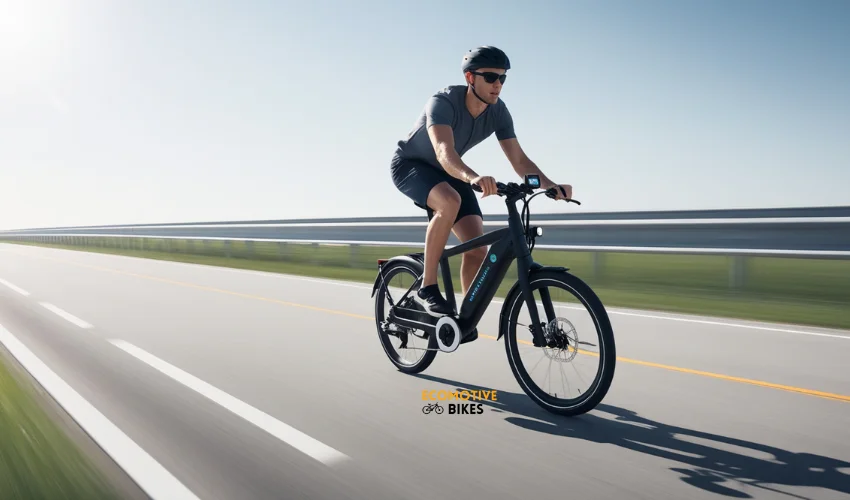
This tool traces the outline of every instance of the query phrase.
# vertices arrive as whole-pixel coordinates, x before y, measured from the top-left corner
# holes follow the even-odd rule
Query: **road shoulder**
[[[26,437],[21,443],[29,443],[22,449],[16,449],[17,456],[9,456],[10,461],[18,459],[30,466],[29,470],[18,470],[17,474],[0,471],[0,476],[14,477],[23,483],[29,483],[25,478],[48,477],[63,494],[88,498],[115,498],[135,500],[150,499],[138,486],[91,438],[76,422],[27,371],[4,346],[0,343],[0,380],[6,386],[12,386],[12,390],[0,398],[12,407],[2,409],[8,413],[8,424],[17,424]],[[19,484],[15,487],[31,492],[58,492],[39,480],[39,484]],[[26,422],[16,421],[15,415],[27,415]],[[41,438],[50,438],[46,443]]]

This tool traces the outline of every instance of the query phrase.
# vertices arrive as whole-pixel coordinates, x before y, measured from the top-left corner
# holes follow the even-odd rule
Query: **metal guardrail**
[[[424,241],[343,240],[325,239],[321,240],[311,239],[299,239],[225,236],[192,236],[153,234],[60,233],[6,234],[0,233],[0,241],[27,241],[44,243],[79,244],[86,238],[151,239],[194,241],[219,241],[260,242],[345,246],[370,246],[411,247],[420,248],[424,247]],[[716,247],[718,248],[675,246],[641,246],[546,244],[536,244],[535,249],[603,253],[644,253],[706,255],[723,255],[733,257],[776,257],[838,259],[850,259],[850,250],[823,250]],[[458,243],[450,241],[448,248]]]
[[[538,240],[537,248],[570,251],[705,254],[737,256],[769,256],[847,259],[850,255],[850,207],[816,207],[789,209],[718,210],[713,211],[555,214],[533,214],[532,223],[544,229],[543,237]],[[0,239],[84,236],[99,237],[150,237],[171,239],[255,241],[383,246],[423,246],[427,222],[424,217],[381,218],[207,222],[66,227],[0,231]],[[505,216],[486,215],[484,231],[506,226]],[[454,245],[460,242],[452,235],[448,244]]]
[[[771,257],[833,259],[850,259],[850,207],[824,207],[820,208],[741,210],[690,212],[658,212],[603,214],[532,214],[532,224],[543,227],[543,237],[538,240],[535,249],[581,252],[591,252],[594,270],[601,266],[606,253],[625,253],[719,255],[729,256],[729,287],[738,288],[744,284],[748,257]],[[94,243],[129,249],[135,248],[137,240],[184,241],[187,248],[194,248],[194,243],[224,242],[225,256],[230,257],[232,243],[243,243],[249,256],[254,244],[260,242],[277,243],[283,256],[287,244],[350,246],[350,265],[357,265],[362,247],[402,247],[423,248],[426,223],[425,217],[401,217],[396,218],[325,219],[317,220],[204,222],[26,229],[0,232],[0,240],[90,246]],[[506,225],[505,216],[486,216],[485,231]],[[451,235],[449,245],[459,244],[458,239]],[[167,242],[162,249],[170,252],[172,244]]]

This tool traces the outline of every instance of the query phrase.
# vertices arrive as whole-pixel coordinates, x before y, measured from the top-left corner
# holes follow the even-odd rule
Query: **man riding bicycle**
[[[494,177],[479,175],[460,159],[466,152],[495,133],[502,149],[517,174],[522,178],[529,173],[539,175],[543,189],[559,186],[557,199],[569,199],[572,195],[572,186],[555,184],[528,158],[518,143],[510,114],[500,95],[511,61],[499,48],[484,46],[470,51],[463,56],[462,69],[467,85],[449,86],[432,95],[407,138],[400,141],[391,162],[391,173],[394,184],[419,207],[426,210],[430,221],[426,231],[423,281],[417,296],[424,309],[433,316],[442,316],[454,312],[439,291],[437,276],[438,263],[451,231],[462,243],[483,234],[483,215],[471,185],[480,186],[484,197],[498,193]],[[461,274],[462,294],[466,294],[488,251],[484,246],[462,253]]]

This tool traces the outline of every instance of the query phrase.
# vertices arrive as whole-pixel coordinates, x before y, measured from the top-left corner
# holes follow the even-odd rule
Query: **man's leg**
[[[458,221],[453,229],[455,236],[462,242],[466,242],[483,234],[483,217],[475,194],[468,186],[458,187],[458,191],[461,197],[461,206],[458,213]],[[487,248],[482,246],[462,253],[461,275],[462,295],[466,295],[487,253]],[[476,340],[478,336],[477,328],[461,340],[462,344]]]
[[[417,296],[424,302],[423,304],[432,315],[452,314],[453,310],[439,291],[437,272],[440,258],[445,248],[461,204],[460,196],[454,188],[446,182],[442,181],[435,185],[430,191],[427,198],[427,205],[433,212],[431,220],[426,231],[426,237],[424,259],[425,259],[423,281]]]
[[[430,191],[427,204],[435,212],[427,228],[425,246],[425,266],[422,287],[437,284],[437,270],[440,258],[445,248],[459,209],[461,200],[457,192],[447,182],[441,182]]]
[[[483,246],[478,248],[472,249],[462,254],[461,273],[462,294],[466,295],[467,291],[471,285],[487,253],[487,247]],[[473,214],[462,217],[453,228],[454,235],[463,243],[479,236],[483,235],[483,221],[482,217],[476,214]]]

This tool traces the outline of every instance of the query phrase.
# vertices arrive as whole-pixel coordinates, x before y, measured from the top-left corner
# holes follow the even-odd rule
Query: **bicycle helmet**
[[[463,56],[462,65],[463,74],[469,71],[475,71],[481,68],[494,68],[510,70],[510,61],[506,54],[501,50],[495,47],[489,46],[483,46],[471,50]]]

